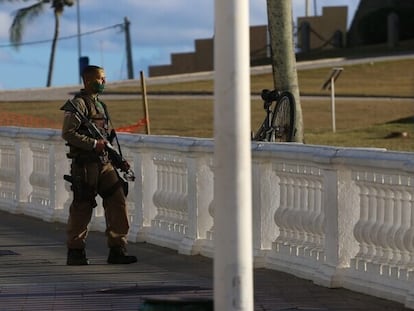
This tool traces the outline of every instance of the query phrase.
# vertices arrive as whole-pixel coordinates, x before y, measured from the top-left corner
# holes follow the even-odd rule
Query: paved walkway
[[[66,251],[64,241],[65,225],[56,223],[48,223],[22,215],[15,215],[0,211],[0,311],[25,310],[100,310],[142,310],[145,302],[148,306],[148,299],[200,299],[209,300],[213,299],[212,260],[201,256],[191,256],[179,255],[176,251],[143,243],[130,243],[129,252],[138,256],[138,263],[130,265],[106,265],[107,252],[104,235],[98,232],[91,232],[88,241],[87,254],[93,264],[88,266],[74,267],[65,265]],[[265,269],[254,269],[255,310],[327,310],[332,311],[373,310],[377,311],[406,310],[401,304],[341,289],[328,289],[284,273]],[[181,310],[176,308],[163,310]]]

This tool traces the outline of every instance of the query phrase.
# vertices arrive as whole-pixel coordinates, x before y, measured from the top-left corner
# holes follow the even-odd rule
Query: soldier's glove
[[[128,172],[130,170],[130,166],[128,162],[124,160],[124,161],[121,162],[121,167],[119,169],[124,172]]]
[[[106,144],[105,140],[104,139],[101,139],[97,140],[95,147],[95,151],[98,153],[102,153],[105,148]]]

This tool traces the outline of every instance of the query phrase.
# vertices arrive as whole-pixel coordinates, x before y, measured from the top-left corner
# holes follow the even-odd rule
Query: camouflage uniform
[[[67,143],[70,149],[68,156],[72,161],[71,168],[72,187],[74,198],[70,207],[67,231],[67,249],[84,249],[88,231],[88,225],[92,217],[93,209],[96,205],[96,195],[100,195],[103,200],[103,207],[105,212],[107,243],[109,248],[118,247],[125,248],[127,243],[126,238],[129,228],[129,223],[125,195],[117,172],[109,160],[106,150],[99,155],[94,149],[95,140],[75,114],[67,102],[61,109],[65,111],[62,132],[62,137]],[[109,127],[106,106],[96,98],[82,91],[72,101],[84,115],[97,125],[103,136],[109,139]]]

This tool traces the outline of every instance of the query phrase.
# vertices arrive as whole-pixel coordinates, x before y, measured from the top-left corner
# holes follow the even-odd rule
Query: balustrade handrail
[[[407,307],[414,308],[413,279],[414,267],[414,158],[411,152],[393,152],[378,148],[352,148],[306,145],[295,143],[268,143],[252,142],[253,240],[255,265],[287,272],[327,287],[342,287],[404,303]],[[210,257],[214,256],[214,211],[215,207],[213,190],[214,174],[214,140],[172,136],[156,136],[133,134],[119,134],[122,150],[136,174],[136,181],[131,184],[127,204],[130,213],[131,229],[128,237],[129,241],[143,241],[172,248],[184,254],[200,254]],[[69,163],[66,157],[67,148],[60,136],[60,130],[11,127],[0,127],[0,209],[14,213],[21,213],[49,221],[66,222],[71,196],[69,186],[62,178],[69,170]],[[106,226],[101,206],[95,209],[91,229],[104,231]]]

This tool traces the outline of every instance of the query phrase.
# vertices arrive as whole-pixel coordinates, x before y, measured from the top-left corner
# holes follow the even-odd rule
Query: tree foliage
[[[76,0],[38,0],[33,4],[17,10],[14,16],[13,21],[10,27],[9,32],[10,41],[17,50],[22,42],[23,35],[28,24],[45,11],[45,7],[50,4],[50,8],[53,9],[55,22],[54,33],[51,50],[49,64],[47,83],[47,87],[51,86],[51,79],[53,72],[54,59],[57,40],[58,40],[60,24],[60,17],[64,10],[65,6],[72,7]],[[0,0],[0,2],[18,2],[19,0]],[[20,0],[26,2],[28,0]]]

